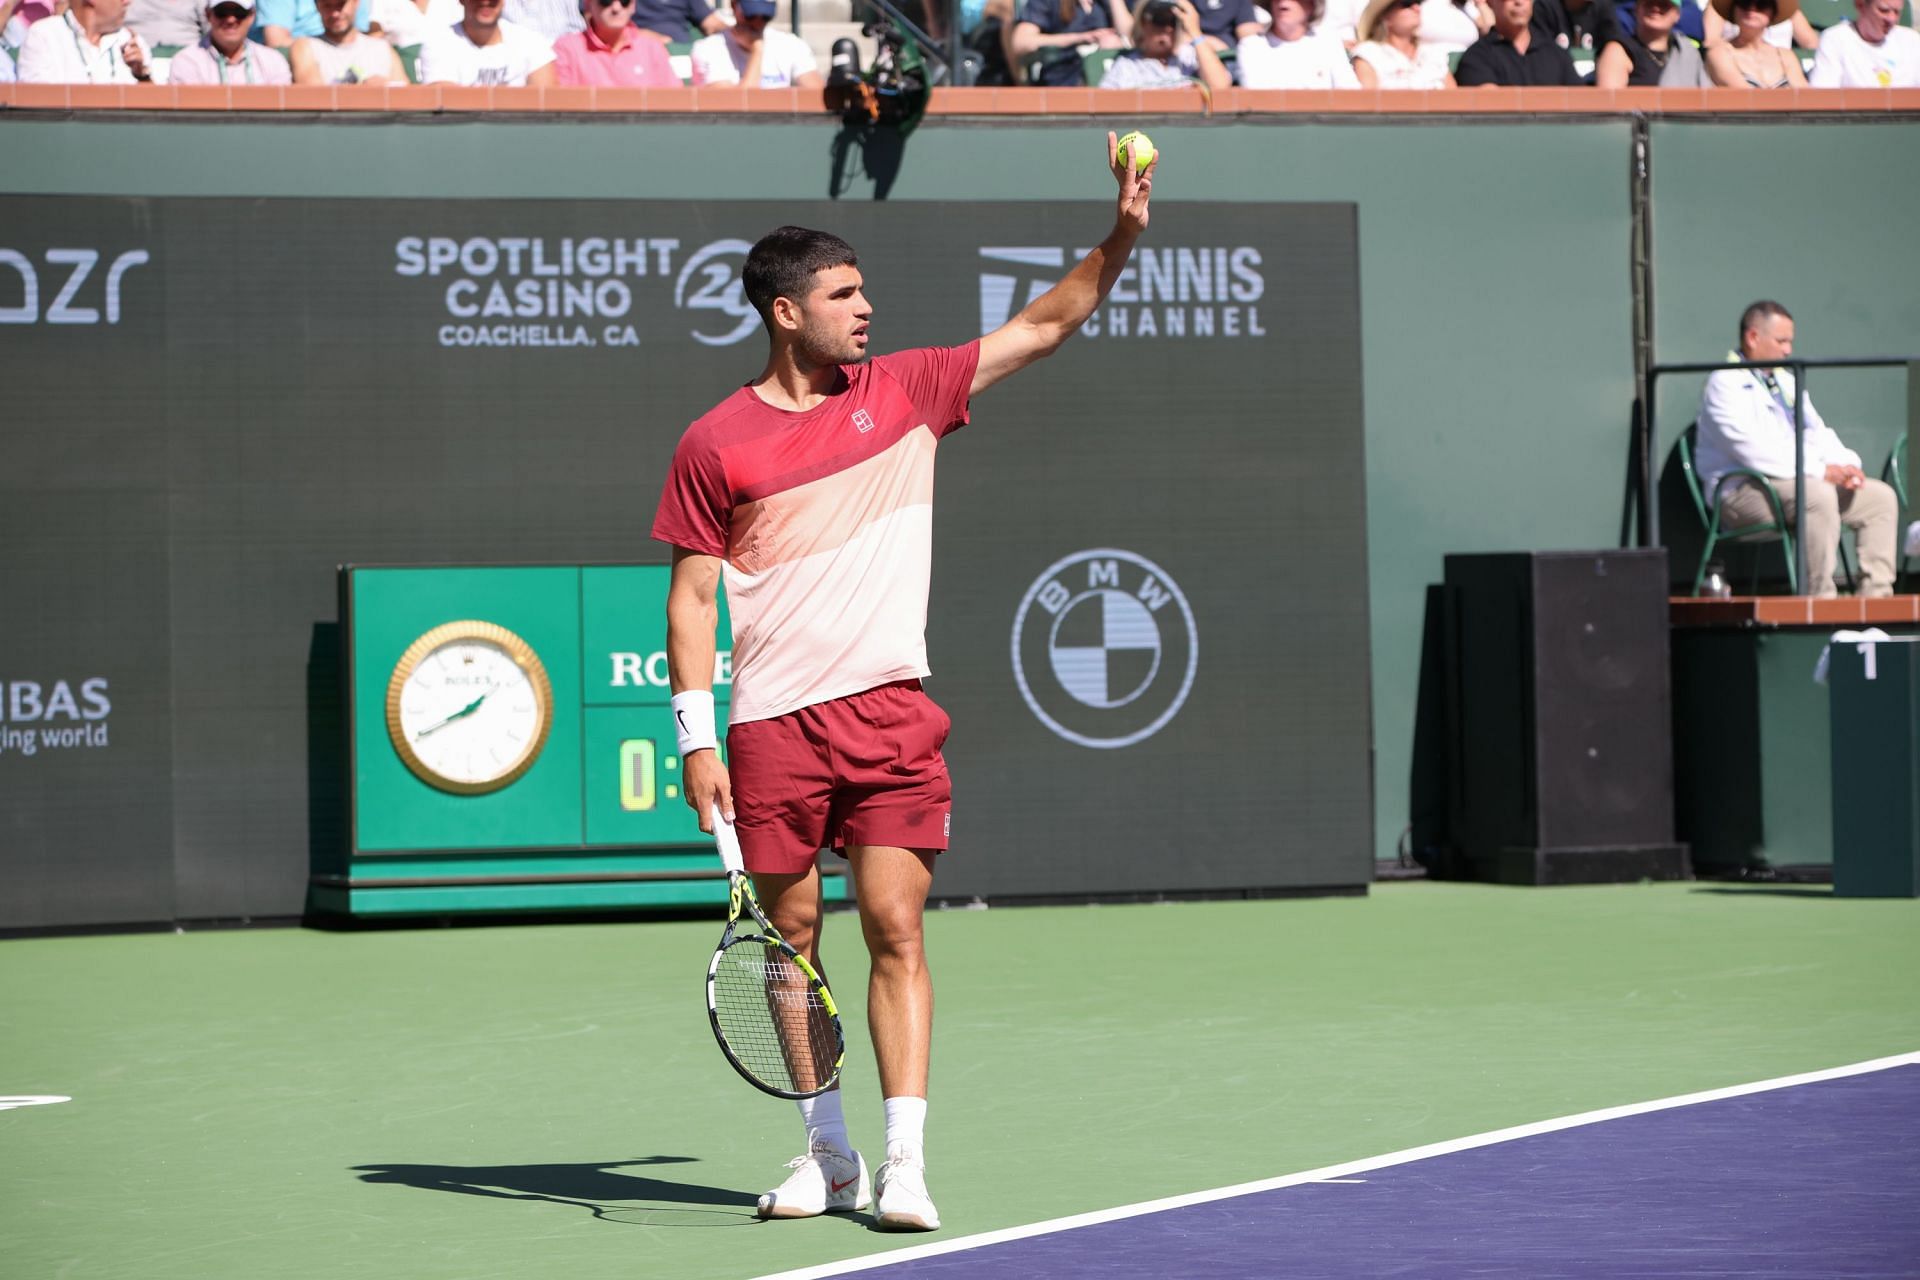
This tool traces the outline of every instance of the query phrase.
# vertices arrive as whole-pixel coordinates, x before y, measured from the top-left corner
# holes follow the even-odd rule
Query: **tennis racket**
[[[715,842],[729,881],[729,912],[724,932],[707,970],[706,993],[710,1024],[723,1054],[745,1080],[767,1093],[791,1100],[821,1095],[836,1085],[845,1053],[842,1025],[830,992],[806,959],[782,939],[762,911],[746,872],[734,827],[714,812]],[[761,932],[739,932],[746,912]]]

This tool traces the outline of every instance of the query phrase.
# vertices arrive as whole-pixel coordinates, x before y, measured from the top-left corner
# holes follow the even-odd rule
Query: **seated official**
[[[1533,0],[1494,0],[1494,22],[1492,30],[1465,51],[1454,71],[1459,86],[1578,86],[1582,82],[1568,52],[1553,41],[1540,38],[1531,27]]]
[[[1701,53],[1694,43],[1676,30],[1682,10],[1674,0],[1636,0],[1633,30],[1623,30],[1600,51],[1596,64],[1595,85],[1600,88],[1646,87],[1707,87],[1712,84]]]
[[[1024,0],[1009,43],[1012,65],[1022,68],[1039,53],[1045,55],[1034,75],[1036,84],[1046,86],[1076,86],[1086,83],[1081,54],[1082,48],[1125,49],[1131,36],[1132,16],[1123,0]]]
[[[1189,0],[1145,0],[1135,20],[1136,47],[1118,54],[1108,65],[1099,86],[1104,89],[1147,89],[1186,88],[1197,82],[1213,93],[1222,91],[1232,86],[1232,77],[1205,38],[1197,11]]]
[[[1716,12],[1732,20],[1735,32],[1730,40],[1706,48],[1704,58],[1710,76],[1716,86],[1773,89],[1805,87],[1807,81],[1798,56],[1769,38],[1770,29],[1798,10],[1798,0],[1711,0]]]
[[[1456,87],[1446,51],[1421,39],[1419,33],[1423,24],[1422,0],[1371,0],[1360,19],[1357,30],[1360,42],[1353,51],[1353,68],[1363,87],[1386,89],[1431,89]]]
[[[733,0],[733,25],[722,32],[693,42],[693,83],[698,84],[738,84],[750,89],[819,89],[826,84],[809,44],[791,31],[782,31],[773,25],[774,0]]]
[[[287,59],[278,51],[248,39],[254,19],[255,0],[214,0],[206,10],[210,26],[207,36],[193,47],[182,50],[172,58],[168,73],[169,83],[188,85],[288,85],[293,80]]]
[[[1313,36],[1310,29],[1322,14],[1323,0],[1273,0],[1270,29],[1241,40],[1236,55],[1240,85],[1252,89],[1359,89],[1362,85],[1340,40]]]
[[[421,49],[418,65],[420,83],[450,83],[463,86],[546,87],[555,84],[554,54],[550,43],[502,18],[504,0],[463,0],[464,20],[431,33]]]
[[[555,42],[556,73],[560,84],[627,88],[678,87],[682,81],[672,67],[665,45],[643,33],[633,25],[634,0],[587,0],[589,16],[586,30],[563,37]]]
[[[1818,598],[1837,595],[1834,573],[1842,524],[1854,530],[1861,576],[1859,595],[1891,595],[1896,573],[1897,497],[1890,485],[1864,476],[1859,455],[1844,446],[1808,399],[1804,405],[1804,477],[1794,477],[1794,382],[1791,372],[1781,369],[1715,371],[1707,380],[1697,421],[1696,468],[1709,504],[1723,497],[1722,526],[1731,529],[1772,522],[1773,515],[1762,488],[1749,478],[1728,475],[1739,467],[1766,475],[1778,495],[1789,528],[1804,489],[1806,503],[1805,530],[1808,579],[1801,590]],[[1752,362],[1791,358],[1795,338],[1793,318],[1779,302],[1762,300],[1749,305],[1740,320],[1740,347],[1730,358]]]
[[[295,85],[377,85],[409,83],[397,50],[383,38],[356,30],[354,23],[357,0],[316,0],[324,28],[319,36],[296,39],[288,56]]]
[[[1900,25],[1903,0],[1856,0],[1856,16],[1823,31],[1808,83],[1813,87],[1905,88],[1920,87],[1920,32]]]

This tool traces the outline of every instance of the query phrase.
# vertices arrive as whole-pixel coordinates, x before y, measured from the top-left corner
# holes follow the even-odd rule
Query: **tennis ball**
[[[1144,172],[1153,161],[1156,155],[1156,150],[1150,138],[1141,131],[1129,131],[1118,140],[1118,152],[1122,165],[1130,160],[1136,170]]]

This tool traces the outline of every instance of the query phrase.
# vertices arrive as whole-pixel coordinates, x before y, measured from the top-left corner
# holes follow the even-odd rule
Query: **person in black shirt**
[[[1675,0],[1636,0],[1636,20],[1631,31],[1624,30],[1601,51],[1596,66],[1595,85],[1606,88],[1677,86],[1684,87],[1710,87],[1712,83],[1700,52],[1693,42],[1676,31],[1680,10]]]
[[[1494,0],[1494,28],[1465,51],[1454,73],[1459,86],[1575,86],[1582,83],[1567,51],[1551,40],[1539,38],[1530,26],[1534,0]]]
[[[1611,0],[1535,0],[1530,26],[1535,36],[1558,44],[1561,48],[1590,50],[1595,53],[1619,38],[1619,27]]]

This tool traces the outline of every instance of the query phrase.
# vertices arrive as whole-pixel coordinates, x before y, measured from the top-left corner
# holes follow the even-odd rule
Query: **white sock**
[[[924,1129],[928,1103],[924,1097],[898,1096],[884,1099],[886,1147],[889,1160],[902,1151],[914,1160],[923,1160],[924,1144]]]
[[[842,1154],[849,1156],[853,1154],[846,1127],[840,1092],[837,1088],[812,1098],[802,1099],[797,1102],[807,1134],[809,1149],[816,1141],[826,1143]]]

